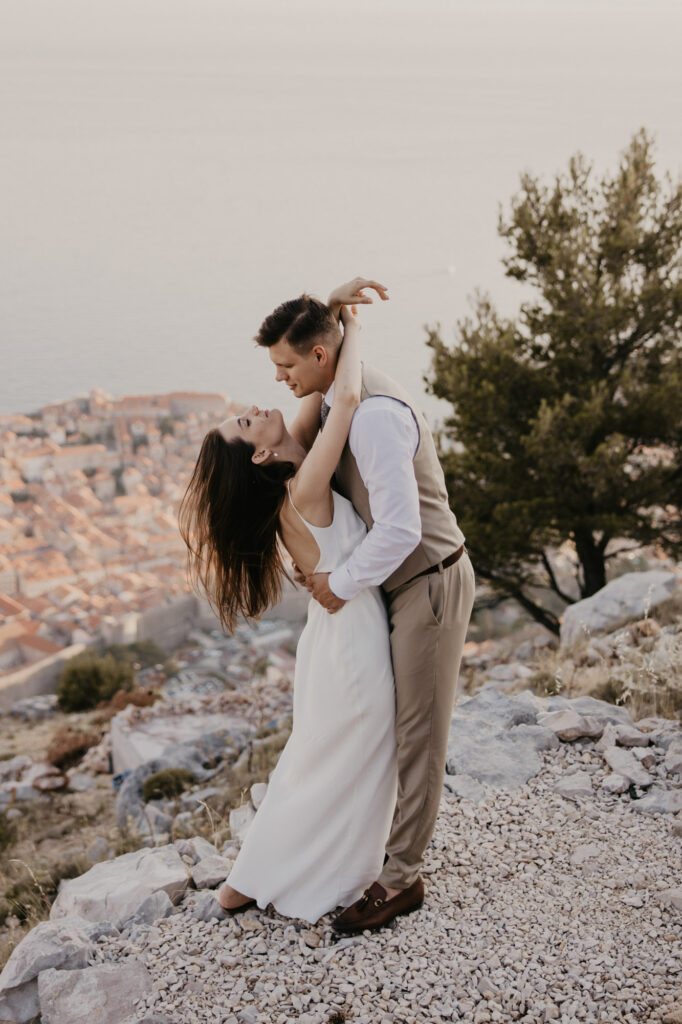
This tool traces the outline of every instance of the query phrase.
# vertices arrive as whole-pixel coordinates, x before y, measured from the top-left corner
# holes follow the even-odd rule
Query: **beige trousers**
[[[451,714],[455,698],[461,657],[473,604],[475,584],[473,568],[466,551],[458,562],[442,571],[417,578],[387,594],[391,647],[396,689],[396,729],[398,776],[397,802],[386,851],[388,856],[379,880],[383,885],[403,890],[415,881],[421,869],[423,856],[433,834],[443,786]]]

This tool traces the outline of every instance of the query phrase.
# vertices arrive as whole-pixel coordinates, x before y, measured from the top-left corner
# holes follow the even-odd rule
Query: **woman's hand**
[[[353,313],[357,313],[357,304],[373,304],[373,297],[364,294],[363,289],[370,288],[377,292],[382,301],[388,301],[389,297],[386,287],[374,280],[357,277],[350,281],[335,288],[330,295],[327,303],[337,319],[342,308],[349,305]]]
[[[361,330],[361,325],[355,314],[355,310],[349,309],[347,305],[342,305],[340,312],[340,320],[344,327],[344,333],[350,327],[354,327],[357,331]]]

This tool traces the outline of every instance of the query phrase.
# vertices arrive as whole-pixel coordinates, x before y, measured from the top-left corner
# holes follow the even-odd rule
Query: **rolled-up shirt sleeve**
[[[401,402],[385,396],[375,396],[362,402],[352,421],[349,437],[349,446],[355,458],[360,475],[368,491],[373,525],[364,540],[346,561],[329,575],[329,587],[340,599],[349,600],[365,587],[381,585],[402,563],[418,544],[421,538],[421,523],[418,488],[413,461],[419,442],[419,431],[411,410]]]

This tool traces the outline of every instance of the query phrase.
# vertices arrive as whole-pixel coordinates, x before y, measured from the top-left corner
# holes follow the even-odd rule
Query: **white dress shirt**
[[[419,443],[419,430],[411,410],[400,401],[386,396],[374,396],[363,400],[353,416],[349,436],[349,445],[362,479],[368,491],[370,508],[374,523],[363,542],[358,546],[348,560],[330,574],[329,585],[334,594],[343,600],[349,600],[366,587],[380,585],[396,570],[419,543],[422,534],[418,488],[413,462]],[[330,407],[333,403],[334,384],[323,398]]]

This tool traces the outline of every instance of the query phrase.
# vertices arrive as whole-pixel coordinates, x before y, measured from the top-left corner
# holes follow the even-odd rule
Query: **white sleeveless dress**
[[[309,603],[307,623],[298,643],[294,681],[292,733],[272,774],[266,793],[226,882],[236,890],[256,900],[261,909],[272,903],[279,913],[313,923],[333,909],[353,903],[380,873],[396,800],[395,701],[386,609],[377,587],[362,591],[332,616],[313,599]],[[334,518],[330,527],[316,527],[303,520],[319,546],[320,558],[315,571],[328,572],[342,564],[366,536],[366,528],[348,500],[333,491]]]

